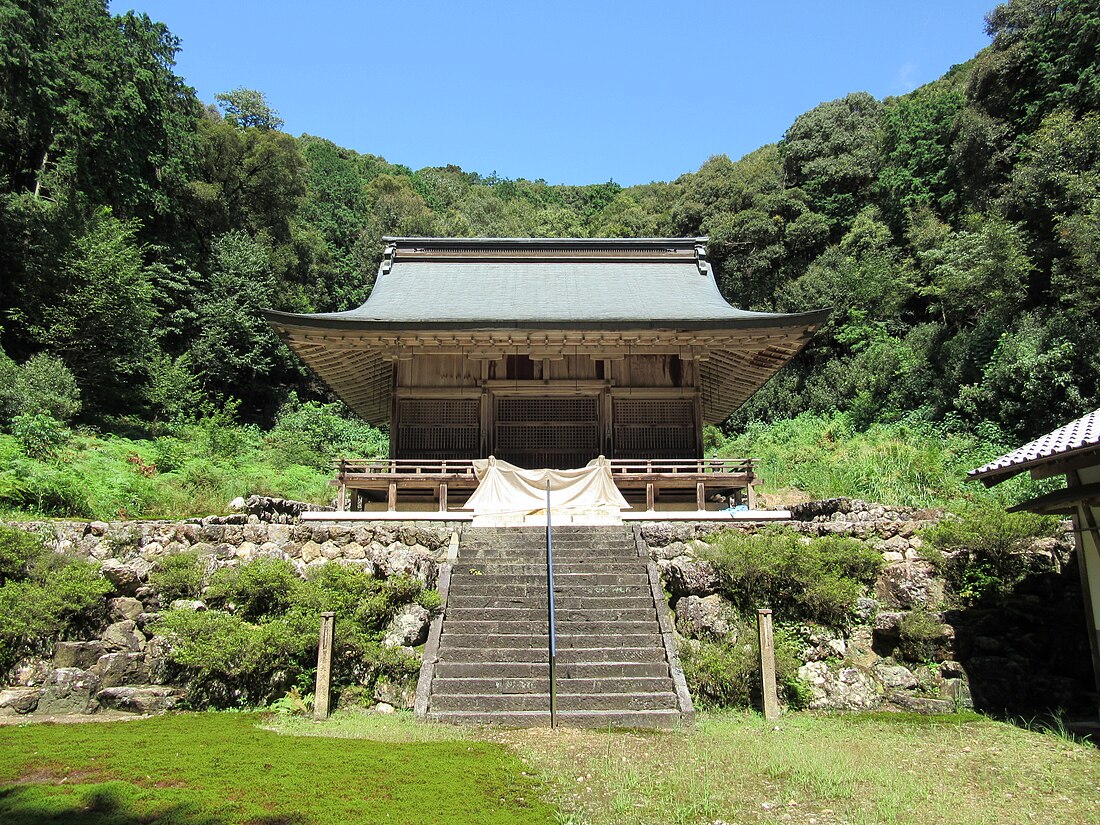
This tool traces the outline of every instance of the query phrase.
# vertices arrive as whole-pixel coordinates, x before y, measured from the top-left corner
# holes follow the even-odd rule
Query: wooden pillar
[[[1100,597],[1093,585],[1096,572],[1095,567],[1100,554],[1100,530],[1090,505],[1084,500],[1078,501],[1073,520],[1075,547],[1085,611],[1086,631],[1088,636],[1093,665],[1094,685],[1100,695],[1100,636],[1097,625]],[[1075,470],[1066,473],[1067,487],[1071,489],[1082,486],[1081,474]]]
[[[653,511],[655,508],[655,494],[654,483],[651,481],[647,481],[646,486],[646,507],[647,511]]]
[[[314,697],[314,717],[318,720],[328,719],[330,709],[331,673],[331,665],[334,631],[334,612],[322,612],[321,616],[316,677]]]
[[[701,511],[705,510],[705,485],[703,481],[698,481],[696,485],[696,499],[697,509]]]
[[[347,489],[345,484],[342,480],[339,486],[337,508],[336,508],[338,512],[345,512],[345,502]]]
[[[446,482],[441,482],[439,485],[439,508],[440,512],[446,512],[448,508],[448,486]]]
[[[387,501],[387,510],[391,512],[396,511],[397,497],[397,486],[395,481],[390,481],[388,486]]]
[[[747,497],[747,505],[750,510],[756,510],[756,494],[754,482],[750,481],[746,489]]]
[[[776,679],[774,639],[773,634],[773,618],[771,609],[758,609],[758,620],[760,659],[762,683],[763,707],[765,718],[770,721],[780,718]]]

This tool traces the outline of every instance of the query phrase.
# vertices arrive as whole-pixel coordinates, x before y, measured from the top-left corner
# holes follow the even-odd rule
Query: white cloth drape
[[[544,469],[526,470],[491,456],[473,462],[475,475],[480,483],[463,508],[474,510],[476,515],[512,513],[531,513],[546,509],[546,487],[549,480],[551,509],[567,512],[631,509],[614,483],[609,460],[601,455],[582,468],[563,470]]]

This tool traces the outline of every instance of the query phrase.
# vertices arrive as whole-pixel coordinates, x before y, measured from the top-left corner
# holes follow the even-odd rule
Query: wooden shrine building
[[[341,482],[369,494],[384,482],[393,508],[396,477],[404,487],[416,486],[405,476],[450,476],[452,494],[469,475],[469,461],[491,455],[525,468],[573,468],[601,455],[611,458],[630,488],[627,464],[657,467],[714,472],[703,465],[702,425],[722,422],[801,349],[825,319],[828,311],[788,314],[751,312],[732,307],[720,294],[705,250],[706,238],[610,239],[512,239],[384,238],[387,246],[371,295],[359,309],[314,314],[264,313],[281,337],[350,408],[370,423],[390,426],[390,459],[341,468]],[[440,509],[446,509],[446,478],[436,494]]]

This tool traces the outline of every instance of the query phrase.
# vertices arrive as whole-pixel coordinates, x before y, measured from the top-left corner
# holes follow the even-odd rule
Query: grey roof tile
[[[1014,475],[1028,468],[1082,449],[1100,445],[1100,408],[1032,441],[1019,448],[969,472],[968,477],[975,479]]]

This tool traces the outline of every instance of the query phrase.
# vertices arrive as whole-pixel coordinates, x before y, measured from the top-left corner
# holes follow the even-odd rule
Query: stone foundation
[[[800,678],[806,684],[811,708],[848,710],[889,709],[944,712],[971,706],[997,713],[1027,714],[1087,704],[1092,677],[1077,573],[1070,540],[1037,542],[1031,551],[1034,571],[1004,608],[988,609],[944,609],[944,584],[922,555],[921,531],[943,516],[940,511],[885,507],[839,499],[795,506],[786,528],[810,537],[826,535],[854,536],[883,554],[884,568],[872,591],[855,605],[859,622],[841,634],[805,627]],[[437,569],[467,525],[460,522],[349,521],[286,523],[285,509],[257,499],[250,512],[185,521],[8,523],[41,536],[51,548],[97,560],[116,591],[109,603],[110,622],[96,638],[57,643],[52,660],[24,660],[0,692],[0,715],[96,712],[100,707],[148,713],[174,707],[187,696],[182,686],[169,684],[163,640],[151,633],[150,622],[161,610],[206,609],[200,600],[163,605],[147,578],[159,558],[186,551],[197,553],[212,571],[262,558],[288,559],[301,575],[329,563],[355,565],[379,576],[408,575],[434,587]],[[776,526],[767,522],[645,522],[636,526],[661,574],[682,632],[720,637],[729,630],[730,608],[718,594],[714,571],[697,556],[701,539],[721,529],[750,533]],[[906,660],[899,649],[898,625],[915,609],[932,616],[940,628],[932,660],[916,663]],[[389,634],[403,646],[415,643],[423,632],[424,616],[401,615]],[[396,688],[382,699],[391,703],[402,692]]]

